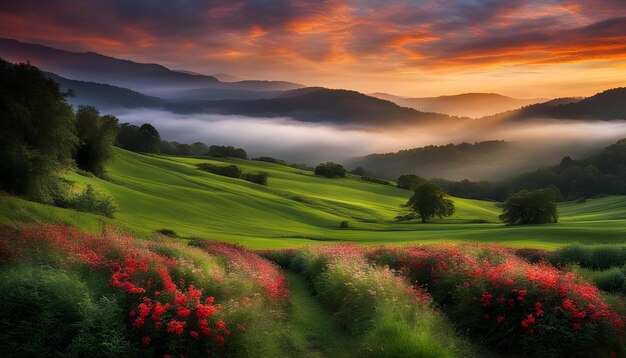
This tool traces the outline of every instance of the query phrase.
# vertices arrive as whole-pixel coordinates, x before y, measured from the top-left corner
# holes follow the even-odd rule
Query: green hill
[[[171,229],[183,237],[200,237],[238,243],[253,248],[292,247],[331,241],[348,241],[371,244],[449,241],[463,241],[498,242],[517,246],[550,247],[574,241],[590,242],[626,242],[626,200],[622,197],[608,197],[580,203],[561,204],[561,224],[520,227],[506,227],[498,222],[499,208],[492,202],[455,198],[457,212],[453,217],[427,224],[394,221],[411,192],[393,187],[360,181],[357,177],[330,179],[315,176],[310,172],[265,162],[232,159],[222,160],[199,158],[143,155],[116,148],[115,158],[108,167],[108,180],[86,177],[70,171],[66,176],[80,185],[91,184],[104,189],[114,196],[120,208],[114,219],[29,202],[10,196],[0,196],[0,224],[34,221],[67,223],[89,231],[118,227],[137,233],[149,233],[159,229]],[[238,179],[215,175],[196,168],[195,164],[204,162],[236,164],[248,173],[269,172],[269,186],[262,186]],[[348,220],[351,229],[340,229],[340,222]]]

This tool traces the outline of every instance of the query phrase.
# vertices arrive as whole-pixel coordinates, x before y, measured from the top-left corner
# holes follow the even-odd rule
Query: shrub
[[[341,229],[348,229],[349,227],[349,222],[344,220],[345,221],[341,221],[340,226]]]
[[[11,270],[3,269],[0,284],[0,344],[9,356],[50,356],[63,355],[105,357],[114,355],[121,356],[131,356],[136,354],[123,326],[124,315],[115,300],[107,300],[93,301],[87,286],[78,277],[58,270],[47,268],[34,268],[20,266]]]
[[[261,185],[267,185],[267,183],[268,173],[264,172],[260,172],[255,174],[249,173],[247,173],[243,174],[242,179],[251,182]]]
[[[578,264],[582,267],[598,270],[608,269],[612,267],[620,267],[626,263],[626,246],[620,245],[594,245],[584,246],[580,244],[572,244],[553,251],[550,256],[550,261],[554,264],[561,264],[565,265],[572,264]]]
[[[111,218],[113,217],[118,208],[117,204],[114,198],[104,191],[95,189],[92,185],[88,184],[82,192],[76,195],[72,195],[68,198],[61,198],[57,199],[56,204],[60,206],[74,209],[79,211],[92,213],[105,216]]]
[[[619,292],[623,290],[626,279],[624,272],[621,268],[614,267],[614,268],[604,271],[594,273],[593,278],[594,283],[601,289],[608,292]]]
[[[341,165],[337,163],[330,162],[320,164],[315,167],[315,175],[324,176],[330,178],[345,177],[346,173],[345,168]]]
[[[242,178],[243,172],[240,168],[235,165],[230,165],[224,166],[216,165],[208,163],[200,163],[195,166],[205,171],[215,174],[228,177],[237,178]]]

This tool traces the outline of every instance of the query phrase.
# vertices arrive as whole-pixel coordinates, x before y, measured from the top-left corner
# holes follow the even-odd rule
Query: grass
[[[108,191],[118,203],[119,210],[113,219],[38,204],[7,196],[0,196],[0,224],[10,226],[20,222],[65,223],[89,232],[120,228],[142,236],[161,229],[175,230],[181,237],[200,237],[240,244],[253,248],[280,248],[339,241],[347,241],[366,244],[395,244],[474,241],[479,242],[496,242],[514,246],[553,248],[570,242],[593,243],[626,243],[626,200],[622,197],[607,197],[590,200],[584,203],[567,203],[560,205],[561,219],[559,224],[519,227],[506,227],[498,222],[499,208],[492,202],[454,198],[457,213],[452,217],[426,224],[399,222],[393,220],[410,195],[408,191],[389,186],[365,182],[353,176],[343,179],[329,179],[315,176],[310,172],[265,162],[234,159],[214,160],[203,158],[143,155],[116,148],[114,160],[108,165],[108,180],[86,177],[70,171],[66,176],[80,185],[90,184]],[[269,174],[268,187],[237,179],[215,175],[195,168],[197,163],[234,164],[243,169],[244,173],[257,173],[263,171]],[[340,229],[341,221],[348,221],[350,229]]]

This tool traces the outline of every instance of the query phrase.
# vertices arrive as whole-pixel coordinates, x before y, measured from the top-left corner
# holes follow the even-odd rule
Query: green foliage
[[[0,284],[0,344],[3,348],[5,356],[21,357],[26,356],[34,357],[65,356],[88,356],[92,357],[131,356],[136,354],[124,327],[124,315],[115,300],[103,298],[99,300],[93,299],[88,288],[79,278],[70,273],[52,269],[19,266],[11,269],[3,269]]]
[[[249,173],[244,173],[242,177],[244,180],[255,183],[261,185],[267,185],[268,172],[260,172],[255,174]]]
[[[328,162],[317,165],[315,168],[315,175],[324,176],[328,178],[332,178],[345,177],[346,173],[345,168],[341,165],[337,163],[331,162]]]
[[[104,175],[106,162],[112,158],[112,148],[116,138],[119,126],[117,117],[108,115],[104,116],[100,116],[98,111],[95,107],[87,106],[80,106],[76,114],[76,125],[79,144],[75,156],[76,163],[79,168],[100,176]]]
[[[289,166],[289,164],[287,161],[271,157],[267,156],[260,156],[262,157],[252,158],[252,160],[266,162],[272,163],[285,166]]]
[[[422,223],[424,223],[428,220],[436,217],[440,218],[453,215],[455,211],[454,203],[450,199],[446,199],[446,193],[440,188],[434,184],[427,182],[416,187],[414,193],[405,206],[407,207],[421,218]]]
[[[247,153],[244,149],[240,148],[236,148],[232,146],[225,146],[213,145],[209,147],[207,155],[212,157],[225,158],[233,158],[248,159]]]
[[[626,139],[622,139],[604,149],[599,153],[581,160],[574,160],[568,156],[564,157],[559,165],[543,168],[498,182],[471,182],[467,180],[457,182],[438,179],[436,183],[444,188],[452,195],[466,198],[483,199],[502,201],[512,192],[523,190],[531,190],[546,189],[554,193],[556,201],[573,200],[580,198],[593,198],[600,194],[611,195],[626,195]]]
[[[228,177],[237,178],[242,178],[243,172],[238,166],[234,165],[221,166],[208,163],[200,163],[195,166],[205,171],[215,174]]]
[[[582,245],[577,243],[568,245],[553,251],[550,254],[550,261],[556,265],[564,265],[577,264],[584,268],[599,270],[604,270],[615,267],[620,267],[626,264],[626,246],[620,245]]]
[[[349,221],[343,220],[345,221],[341,221],[340,226],[341,229],[348,229],[350,225],[349,226]]]
[[[624,290],[624,285],[626,282],[626,277],[624,272],[622,268],[615,267],[608,270],[594,273],[593,278],[594,283],[601,289],[608,292],[620,292]]]
[[[503,204],[503,213],[500,217],[500,220],[509,225],[524,224],[535,224],[554,223],[558,222],[558,214],[557,207],[554,196],[550,191],[542,190],[531,191],[523,190],[510,196]]]
[[[119,129],[116,141],[116,145],[120,147],[131,151],[149,153],[159,153],[161,142],[160,135],[156,128],[146,122],[139,127],[128,123],[122,123],[119,128]]]
[[[398,188],[414,191],[416,187],[426,182],[426,180],[414,174],[403,174],[405,175],[400,175],[397,180],[397,184]]]
[[[175,230],[168,229],[158,229],[160,230],[156,230],[156,232],[162,235],[169,236],[167,237],[177,238],[179,237]]]
[[[55,82],[46,78],[40,70],[28,64],[13,65],[0,59],[0,186],[3,190],[41,201],[50,201],[57,187],[57,172],[71,165],[73,150],[77,140],[74,132],[74,115],[71,108]]]
[[[92,213],[112,218],[118,209],[117,203],[114,198],[104,191],[95,189],[92,185],[87,185],[83,191],[76,195],[70,195],[69,198],[64,198],[57,200],[56,204],[59,206],[73,209],[84,212]]]

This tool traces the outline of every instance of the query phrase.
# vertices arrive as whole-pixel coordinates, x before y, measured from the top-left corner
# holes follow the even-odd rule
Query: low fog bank
[[[292,162],[315,164],[328,160],[342,162],[349,158],[375,153],[394,152],[399,150],[432,145],[490,140],[504,140],[515,144],[501,154],[489,156],[488,162],[448,165],[442,164],[439,171],[430,175],[453,179],[495,179],[517,174],[530,169],[557,163],[563,156],[582,157],[621,138],[626,138],[626,121],[601,122],[595,121],[534,120],[521,123],[480,123],[474,120],[440,124],[429,124],[406,128],[349,128],[317,123],[305,123],[287,118],[257,118],[242,116],[207,114],[182,115],[165,111],[144,109],[138,110],[110,111],[122,121],[136,124],[149,123],[155,126],[165,140],[189,143],[200,141],[210,145],[231,145],[244,148],[252,156],[272,156]]]

